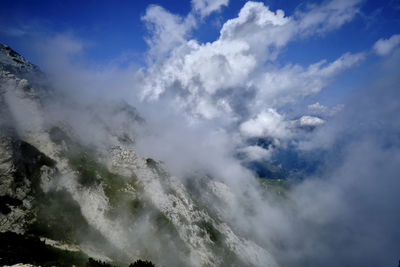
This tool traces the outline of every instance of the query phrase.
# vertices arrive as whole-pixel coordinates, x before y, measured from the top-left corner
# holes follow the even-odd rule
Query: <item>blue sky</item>
[[[189,116],[214,120],[232,121],[239,120],[239,124],[250,118],[255,118],[270,107],[288,120],[304,115],[307,106],[317,102],[330,108],[344,103],[356,91],[368,84],[368,78],[375,74],[375,67],[382,59],[373,48],[377,40],[387,40],[400,32],[400,4],[396,1],[349,0],[319,1],[266,1],[255,3],[254,8],[244,0],[140,1],[18,1],[4,0],[0,12],[0,42],[9,45],[46,71],[53,71],[55,65],[79,69],[83,72],[112,66],[123,70],[131,66],[140,70],[126,76],[140,77],[141,89],[134,89],[142,99],[160,99],[180,91],[197,92],[197,85],[187,82],[188,77],[206,77],[208,69],[213,69],[217,72],[227,71],[226,76],[212,77],[202,82],[202,89],[206,96],[200,99],[198,92],[185,100],[177,94],[178,105],[189,111]],[[260,28],[251,21],[251,16],[239,18],[238,13],[247,7],[255,17],[269,16],[270,23],[278,23],[278,9],[284,10],[284,26],[269,30],[267,23]],[[256,98],[244,103],[242,95],[227,95],[227,87],[243,88],[248,93],[255,91]],[[230,64],[231,69],[218,69],[218,62],[214,62],[215,55],[219,55]],[[226,28],[225,32],[234,35],[229,42],[219,35],[222,27]],[[240,28],[228,24],[231,19],[245,27],[251,27],[240,33]],[[247,52],[230,42],[233,41],[251,46]],[[204,4],[218,3],[209,13]],[[185,58],[189,60],[183,68],[177,62]],[[190,68],[200,68],[199,72],[184,72]],[[182,88],[172,88],[177,83],[186,84]],[[161,81],[149,88],[150,81]],[[190,40],[195,40],[198,47],[194,48]],[[259,38],[260,42],[253,42],[251,38]],[[316,71],[312,69],[315,63],[318,67]],[[398,46],[397,37],[392,40]],[[176,72],[170,72],[170,68],[176,68]],[[236,106],[241,106],[241,110],[234,110]],[[259,105],[253,105],[258,98]]]
[[[299,117],[312,115],[325,120],[358,91],[365,87],[376,74],[377,67],[383,59],[391,56],[400,42],[400,4],[396,1],[349,0],[315,1],[278,1],[248,2],[243,0],[141,1],[18,1],[4,0],[0,12],[0,42],[7,44],[49,73],[69,82],[75,80],[76,89],[101,76],[104,80],[90,86],[96,88],[110,86],[102,91],[107,95],[112,94],[127,99],[126,95],[116,93],[115,84],[117,80],[124,92],[128,92],[135,105],[142,103],[167,103],[179,113],[184,113],[190,121],[211,122],[247,135],[273,133],[278,140],[294,137],[290,125]],[[391,48],[380,53],[375,46],[378,40]],[[265,126],[266,121],[271,125],[271,129]]]
[[[185,16],[191,9],[190,1],[173,1],[169,0],[149,1],[74,1],[48,0],[42,1],[22,0],[18,1],[4,0],[0,12],[0,41],[6,43],[30,57],[30,51],[25,51],[23,44],[25,36],[17,36],[16,30],[29,31],[43,31],[49,33],[62,33],[69,32],[78,38],[94,44],[85,51],[85,56],[90,60],[101,63],[128,51],[132,53],[137,53],[139,58],[148,48],[144,39],[146,28],[141,18],[145,14],[147,6],[154,4],[162,6],[174,14]],[[360,13],[346,26],[328,34],[314,38],[309,38],[290,43],[281,57],[282,62],[297,62],[302,64],[316,61],[321,58],[332,59],[345,52],[354,52],[369,49],[374,42],[381,38],[387,38],[400,31],[400,9],[398,1],[375,1],[369,0],[362,3]],[[219,34],[220,24],[230,18],[235,17],[246,1],[242,0],[235,0],[230,2],[228,7],[224,7],[199,23],[198,27],[193,30],[190,36],[203,42],[215,40]],[[273,1],[263,1],[271,10],[282,9],[287,15],[291,15],[296,8],[301,8],[310,3],[317,3],[322,1]]]
[[[377,1],[367,0],[281,1],[203,0],[181,1],[26,1],[2,0],[0,12],[0,42],[7,44],[44,70],[54,89],[61,92],[67,108],[55,104],[47,115],[56,121],[67,121],[86,143],[105,144],[110,141],[101,134],[105,127],[97,125],[98,117],[117,129],[120,122],[131,121],[110,115],[110,107],[122,100],[136,107],[147,123],[135,129],[127,128],[138,136],[134,149],[139,155],[162,161],[170,172],[180,178],[206,174],[226,184],[238,198],[220,207],[231,213],[239,230],[259,239],[260,245],[280,244],[276,251],[284,266],[392,266],[398,262],[399,218],[398,207],[392,203],[399,203],[400,129],[399,75],[400,65],[400,4],[398,0]],[[289,149],[300,156],[308,152],[322,164],[317,177],[307,177],[293,191],[290,204],[284,207],[271,207],[259,193],[259,184],[246,166],[255,162],[274,162],[274,156]],[[255,212],[249,213],[248,203],[254,203]]]

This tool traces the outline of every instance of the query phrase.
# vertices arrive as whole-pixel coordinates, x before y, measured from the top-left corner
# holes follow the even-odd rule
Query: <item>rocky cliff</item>
[[[60,110],[68,106],[57,98],[57,90],[53,89],[39,69],[10,48],[0,44],[0,230],[3,234],[12,232],[26,236],[41,238],[46,244],[63,250],[76,251],[91,257],[124,265],[139,258],[148,259],[161,266],[276,266],[275,262],[268,252],[253,242],[240,236],[213,211],[204,206],[201,198],[175,177],[170,175],[156,159],[142,157],[135,152],[135,128],[145,123],[134,107],[126,103],[119,103],[101,108],[117,119],[111,121],[92,111],[93,106],[81,107],[94,122],[104,129],[102,138],[107,141],[100,144],[85,142],[67,120],[48,116],[47,104],[56,102]],[[200,190],[205,190],[203,196],[212,195],[216,197],[227,193],[224,184],[208,179],[201,179],[204,183]],[[7,262],[3,255],[0,264],[13,264],[19,262]]]

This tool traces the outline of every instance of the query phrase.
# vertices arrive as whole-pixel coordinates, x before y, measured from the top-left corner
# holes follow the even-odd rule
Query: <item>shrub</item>
[[[136,260],[138,261],[136,261],[132,264],[129,265],[129,267],[155,267],[155,265],[150,261]]]

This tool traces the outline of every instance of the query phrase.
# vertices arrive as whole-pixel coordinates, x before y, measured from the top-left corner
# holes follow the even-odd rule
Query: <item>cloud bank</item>
[[[323,59],[308,66],[289,64],[282,66],[276,64],[280,52],[288,43],[312,34],[316,35],[338,28],[357,14],[359,1],[339,2],[325,2],[320,5],[312,5],[297,11],[289,17],[281,10],[272,11],[262,3],[249,1],[245,4],[236,17],[225,22],[221,28],[219,39],[208,43],[200,43],[194,39],[184,39],[187,26],[187,21],[194,18],[191,12],[184,18],[178,19],[172,13],[165,17],[175,18],[173,29],[180,34],[172,34],[168,32],[169,18],[161,31],[159,27],[160,23],[146,18],[146,23],[150,24],[151,40],[149,54],[154,55],[153,50],[159,50],[159,44],[163,44],[164,48],[168,47],[173,40],[177,39],[167,55],[153,57],[150,65],[141,71],[140,99],[147,104],[166,103],[166,108],[173,110],[189,125],[206,123],[212,126],[210,131],[229,131],[235,145],[241,147],[241,151],[255,151],[253,147],[246,148],[246,137],[272,137],[278,143],[287,137],[294,137],[289,128],[294,118],[285,116],[285,108],[307,96],[316,94],[328,86],[338,75],[362,62],[365,56],[363,52],[352,54],[347,52],[332,62]],[[152,6],[147,11],[145,18],[154,10],[162,10],[165,14],[169,13],[160,7]],[[170,41],[164,42],[160,40],[168,37]]]
[[[205,17],[227,5],[228,1],[192,0],[192,9],[187,16],[179,16],[157,5],[149,6],[142,19],[148,28],[147,42],[149,46],[147,66],[140,68],[133,66],[123,69],[112,63],[100,69],[92,68],[70,60],[85,47],[69,35],[56,35],[49,39],[54,49],[42,51],[54,84],[77,103],[88,103],[103,107],[96,115],[111,123],[114,119],[109,113],[106,103],[123,99],[136,107],[146,119],[146,126],[133,129],[137,133],[136,148],[141,154],[163,160],[167,168],[185,182],[200,181],[205,177],[214,177],[214,196],[204,195],[201,200],[228,222],[241,234],[254,240],[273,254],[282,266],[390,266],[397,262],[400,217],[396,205],[400,199],[396,191],[399,186],[398,174],[400,163],[399,121],[398,84],[399,55],[397,35],[378,41],[373,48],[378,55],[389,55],[393,58],[381,57],[382,65],[374,66],[378,73],[387,72],[385,77],[374,77],[375,84],[366,86],[344,106],[327,107],[317,102],[304,107],[303,112],[294,114],[289,110],[295,105],[327,88],[340,74],[361,64],[369,55],[363,51],[356,53],[345,53],[333,60],[323,59],[306,66],[294,63],[279,64],[279,58],[289,43],[308,38],[316,38],[342,27],[359,13],[361,1],[330,1],[299,7],[290,17],[282,10],[272,10],[260,2],[246,2],[236,17],[223,23],[217,40],[203,44],[192,36],[192,31]],[[297,152],[322,152],[321,166],[315,174],[294,186],[284,200],[263,191],[251,171],[243,163],[262,160],[268,162],[277,150],[286,148],[288,144],[293,145]],[[101,132],[91,120],[92,116],[79,116],[79,108],[62,114],[66,120],[70,120],[87,140],[93,139],[89,133],[96,132],[96,142],[101,139]],[[297,127],[315,127],[314,131],[305,133]],[[255,139],[265,141],[262,145],[250,141]]]
[[[399,111],[396,66],[383,78],[376,78],[376,84],[368,86],[344,106],[326,107],[318,103],[308,106],[308,113],[290,117],[287,110],[293,104],[328,87],[339,74],[362,63],[367,53],[345,53],[334,61],[322,60],[306,66],[288,64],[281,66],[276,63],[283,48],[290,42],[327,33],[343,26],[358,14],[361,1],[330,1],[317,5],[309,5],[287,17],[282,10],[272,11],[261,2],[247,2],[236,17],[223,24],[218,40],[208,43],[200,43],[193,38],[172,49],[169,56],[156,61],[142,72],[141,100],[149,105],[163,103],[163,107],[178,115],[180,124],[162,128],[171,138],[160,138],[153,155],[164,155],[164,162],[202,170],[228,185],[230,197],[218,203],[208,196],[201,199],[241,232],[272,252],[282,266],[375,266],[396,264],[399,216],[395,204],[400,200],[396,191],[400,182],[396,174],[400,163],[398,137],[399,121],[396,115]],[[245,161],[268,160],[277,148],[285,148],[285,143],[300,139],[296,144],[298,150],[324,151],[321,166],[316,174],[293,188],[285,201],[261,194],[258,183],[235,156],[237,152],[246,154]],[[247,143],[250,138],[272,138],[271,145],[261,146]],[[308,135],[299,134],[295,121],[301,126],[317,127],[317,130]],[[145,138],[138,141],[144,152],[154,149]],[[378,54],[391,49],[375,45]],[[388,43],[395,43],[396,38],[392,37]]]

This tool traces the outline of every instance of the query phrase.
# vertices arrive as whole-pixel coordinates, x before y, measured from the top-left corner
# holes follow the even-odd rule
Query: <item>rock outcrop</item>
[[[29,76],[43,76],[39,69],[7,46],[0,45],[0,204],[0,232],[11,232],[40,236],[55,246],[73,247],[93,257],[127,263],[139,258],[147,258],[158,264],[168,266],[277,266],[268,252],[253,242],[237,235],[231,227],[193,197],[181,181],[164,170],[160,162],[136,154],[134,146],[135,137],[133,127],[143,124],[143,120],[135,109],[126,103],[104,108],[109,110],[113,117],[119,117],[111,123],[96,115],[92,120],[101,125],[108,142],[97,146],[83,142],[68,121],[48,120],[42,99],[48,97],[49,90],[36,81],[30,84]],[[223,184],[217,188],[224,189]]]

